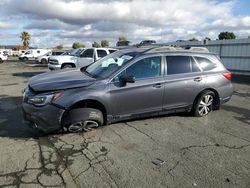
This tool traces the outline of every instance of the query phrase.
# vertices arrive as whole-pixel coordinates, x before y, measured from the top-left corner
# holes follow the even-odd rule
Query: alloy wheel
[[[79,122],[72,124],[68,127],[68,131],[73,133],[78,132],[86,131],[85,132],[92,130],[92,128],[95,128],[99,126],[97,122],[89,120],[85,120],[87,121]]]
[[[213,100],[213,96],[209,94],[206,95],[202,98],[198,107],[198,112],[200,116],[204,116],[208,114],[211,110],[212,111]]]

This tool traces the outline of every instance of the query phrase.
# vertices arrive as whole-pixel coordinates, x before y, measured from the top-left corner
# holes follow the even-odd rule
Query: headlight
[[[46,95],[39,95],[31,97],[28,98],[27,103],[32,104],[36,106],[44,106],[59,98],[61,95],[60,91],[59,93],[50,94]]]

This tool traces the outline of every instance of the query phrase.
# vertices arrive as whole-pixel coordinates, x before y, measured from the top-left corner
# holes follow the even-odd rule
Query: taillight
[[[227,72],[222,75],[228,80],[231,80],[232,78],[232,73],[231,72]]]

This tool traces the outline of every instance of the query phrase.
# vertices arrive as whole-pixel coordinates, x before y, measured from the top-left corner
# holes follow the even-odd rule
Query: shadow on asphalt
[[[1,96],[0,97],[0,137],[21,138],[25,138],[25,139],[29,138],[33,138],[38,139],[36,138],[40,137],[45,135],[32,129],[23,123],[22,118],[22,111],[21,109],[22,97],[11,97],[3,95]]]
[[[18,77],[29,78],[35,76],[39,74],[45,73],[47,71],[41,71],[39,72],[28,72],[14,73],[11,75],[14,76]]]
[[[223,109],[227,111],[228,111],[239,114],[242,117],[236,117],[234,118],[244,123],[246,123],[250,125],[250,110],[244,108],[233,106],[227,105],[223,105],[222,108]]]
[[[232,82],[235,83],[241,84],[245,84],[249,85],[250,83],[250,76],[244,75],[237,75],[233,74],[232,77]]]

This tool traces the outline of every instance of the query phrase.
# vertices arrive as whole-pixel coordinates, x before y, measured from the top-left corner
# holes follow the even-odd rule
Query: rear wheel
[[[3,63],[3,61],[0,57],[0,63]]]
[[[196,117],[202,117],[208,115],[213,109],[215,99],[215,95],[214,92],[210,91],[204,91],[196,101],[194,105],[194,107],[193,112]]]
[[[66,64],[62,66],[62,70],[63,69],[73,68],[74,67],[70,64]]]
[[[47,64],[48,63],[47,60],[43,58],[41,61],[42,64]]]
[[[70,124],[63,127],[64,131],[68,132],[72,132],[74,133],[76,132],[89,131],[93,128],[96,128],[102,125],[104,121],[103,115],[101,111],[97,109],[91,108],[77,108],[79,109],[74,109],[69,112],[68,116],[70,123]]]

